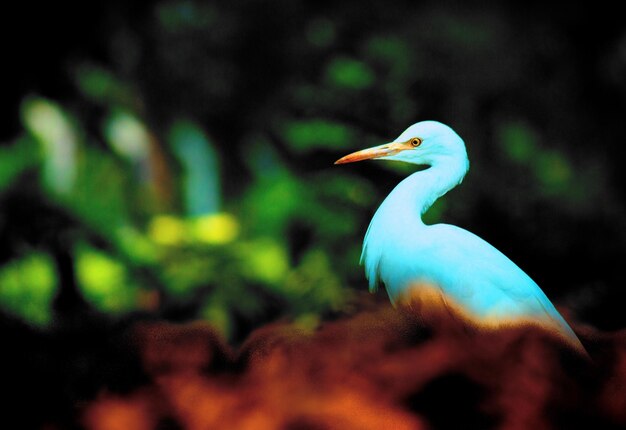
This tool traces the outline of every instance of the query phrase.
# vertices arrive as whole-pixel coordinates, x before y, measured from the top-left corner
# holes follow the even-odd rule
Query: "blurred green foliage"
[[[51,320],[51,303],[56,287],[56,282],[54,268],[49,256],[39,253],[32,253],[20,259],[6,264],[0,271],[0,301],[4,307],[35,324],[48,324]]]
[[[119,261],[104,253],[85,245],[76,247],[76,276],[82,292],[87,300],[92,303],[101,311],[116,313],[134,310],[139,302],[138,288],[124,265]]]
[[[624,200],[612,148],[626,136],[619,110],[626,108],[626,83],[618,78],[626,63],[620,60],[619,40],[626,40],[626,32],[586,40],[572,38],[569,22],[552,21],[558,11],[519,9],[515,4],[474,7],[407,3],[397,7],[353,2],[325,5],[302,2],[205,3],[188,0],[168,0],[136,7],[106,6],[89,37],[100,48],[76,51],[69,48],[52,64],[58,88],[47,91],[43,74],[23,89],[9,109],[21,118],[17,129],[0,148],[0,198],[12,206],[0,206],[0,235],[4,248],[0,262],[0,309],[42,326],[61,318],[54,300],[74,282],[90,307],[114,316],[139,311],[175,318],[208,318],[232,339],[263,321],[288,316],[311,328],[322,316],[345,309],[355,290],[366,290],[358,260],[362,236],[378,203],[413,166],[380,162],[344,167],[332,167],[333,160],[351,150],[390,141],[412,122],[435,118],[451,125],[466,139],[473,168],[461,189],[442,199],[425,215],[428,222],[451,221],[480,233],[519,262],[551,293],[575,292],[566,301],[579,312],[598,316],[623,278],[613,265],[626,248]],[[596,291],[596,301],[576,302],[576,292]],[[586,10],[575,9],[571,19],[586,21]],[[72,270],[62,265],[64,251],[71,255]],[[610,103],[593,95],[613,91]],[[611,73],[599,73],[597,65],[610,65]],[[533,15],[531,20],[515,19],[520,13]],[[579,68],[580,57],[593,64]],[[610,245],[596,238],[610,235]]]
[[[334,59],[328,64],[326,76],[330,84],[339,87],[344,87],[349,89],[360,90],[370,87],[374,82],[374,76],[372,72],[366,64],[360,61],[347,58],[339,57]]]
[[[310,120],[291,120],[285,123],[283,134],[285,140],[297,153],[303,153],[322,148],[331,149],[343,149],[347,150],[350,146],[350,143],[355,141],[352,130],[347,126],[324,120],[309,119]]]

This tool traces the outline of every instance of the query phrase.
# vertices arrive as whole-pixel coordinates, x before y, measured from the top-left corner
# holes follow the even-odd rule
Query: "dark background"
[[[232,344],[240,343],[256,327],[286,317],[309,328],[350,308],[367,286],[358,259],[363,235],[378,204],[413,167],[379,161],[333,167],[333,161],[351,151],[389,141],[414,122],[432,118],[452,126],[466,141],[472,167],[463,184],[440,200],[427,214],[429,222],[448,222],[471,230],[495,245],[531,275],[569,319],[609,332],[626,326],[622,296],[626,242],[625,170],[622,165],[626,128],[626,27],[621,13],[600,1],[569,4],[534,2],[379,2],[227,1],[205,2],[173,0],[161,2],[25,3],[4,12],[1,34],[2,78],[0,136],[0,328],[19,345],[52,342],[66,330],[107,332],[109,325],[135,318],[209,321]]]

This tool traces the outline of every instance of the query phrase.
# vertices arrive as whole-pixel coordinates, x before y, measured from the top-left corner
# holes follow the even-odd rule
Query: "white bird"
[[[513,262],[489,243],[470,232],[449,224],[426,225],[421,218],[425,211],[440,197],[460,183],[470,167],[464,142],[450,127],[436,121],[423,121],[410,126],[393,142],[356,152],[337,160],[335,165],[370,159],[396,160],[430,167],[412,174],[398,184],[376,211],[365,236],[361,259],[372,291],[381,283],[385,285],[392,303],[420,295],[432,301],[433,294],[444,304],[476,325],[486,327],[499,327],[520,324],[537,325],[557,335],[581,353],[586,354],[577,336],[537,284]]]

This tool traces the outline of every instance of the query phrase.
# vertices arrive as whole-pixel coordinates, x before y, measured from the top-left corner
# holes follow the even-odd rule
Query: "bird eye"
[[[416,137],[410,140],[410,143],[413,147],[417,147],[422,143],[422,139]]]

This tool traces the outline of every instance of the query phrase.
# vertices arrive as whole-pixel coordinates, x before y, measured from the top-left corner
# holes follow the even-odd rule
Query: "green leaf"
[[[11,145],[4,147],[0,147],[0,191],[7,186],[21,173],[30,168],[37,165],[40,160],[38,149],[32,139],[24,137],[19,139]]]
[[[135,91],[126,83],[117,78],[113,73],[103,68],[89,64],[83,64],[76,69],[75,76],[76,85],[81,93],[88,99],[99,104],[131,107],[136,104],[137,96]]]
[[[137,308],[138,300],[138,290],[137,285],[133,283],[124,264],[116,260],[107,254],[86,246],[81,246],[77,248],[76,261],[76,275],[84,297],[100,310],[113,313],[127,312]]]
[[[501,126],[498,131],[499,139],[505,154],[509,159],[518,163],[525,164],[530,163],[538,150],[537,137],[535,132],[528,126],[521,123],[508,123]]]
[[[53,263],[49,255],[41,253],[33,253],[19,260],[15,260],[0,268],[0,306],[7,310],[20,316],[32,324],[41,325],[48,324],[51,320],[51,304],[57,285]]]
[[[307,120],[293,120],[286,123],[282,129],[282,134],[289,145],[295,152],[304,153],[321,148],[328,149],[347,149],[355,139],[355,133],[348,127],[339,123],[322,119],[311,119]]]
[[[339,57],[332,60],[329,64],[326,71],[326,78],[329,83],[337,87],[355,90],[361,90],[371,87],[375,80],[374,72],[364,63],[358,60],[343,57]]]

